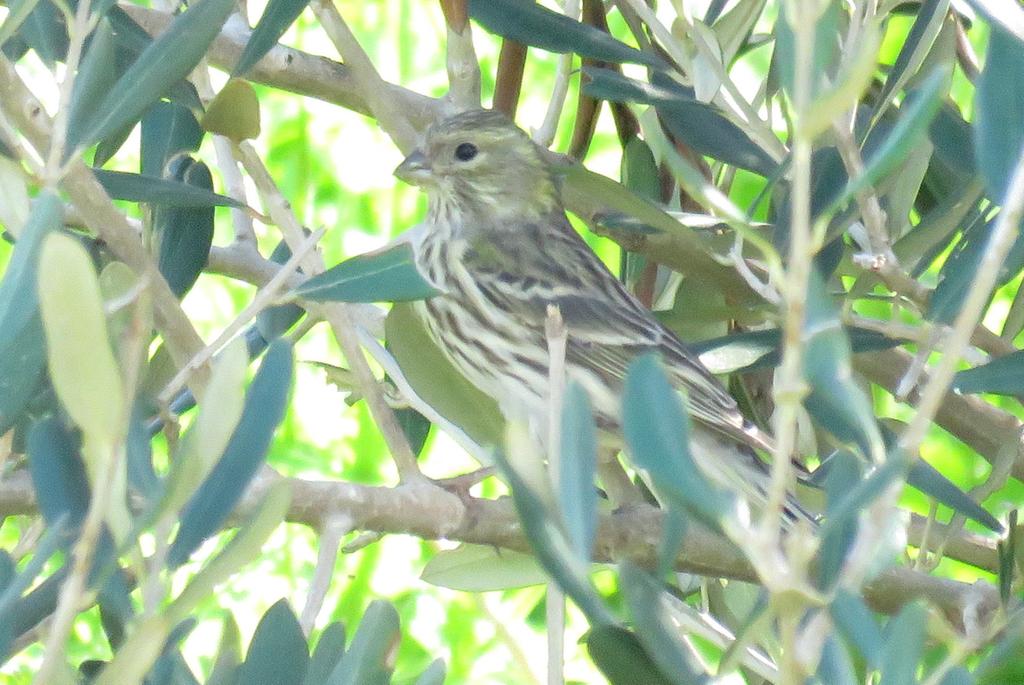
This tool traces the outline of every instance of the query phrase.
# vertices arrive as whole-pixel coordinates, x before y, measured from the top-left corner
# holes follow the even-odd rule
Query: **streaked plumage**
[[[433,339],[470,381],[498,401],[505,415],[543,424],[547,417],[548,351],[545,329],[548,305],[557,305],[568,330],[566,369],[569,378],[580,383],[589,392],[600,428],[613,433],[619,430],[623,379],[631,359],[645,352],[658,351],[676,387],[685,388],[698,442],[721,454],[708,474],[753,499],[762,498],[768,474],[751,447],[770,449],[769,439],[743,417],[734,400],[679,339],[652,316],[601,263],[568,222],[549,168],[528,136],[500,113],[480,110],[461,113],[432,126],[422,145],[395,172],[400,178],[423,187],[429,196],[428,227],[417,252],[418,267],[442,294],[418,304],[418,310]]]

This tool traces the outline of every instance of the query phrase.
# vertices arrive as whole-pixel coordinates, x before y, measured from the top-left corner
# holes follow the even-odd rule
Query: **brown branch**
[[[936,544],[945,541],[942,555],[994,573],[999,573],[999,562],[996,541],[976,534],[954,531],[949,524],[933,521],[929,524],[927,518],[916,514],[912,516],[908,534],[908,541],[913,546],[920,547],[924,541],[926,527],[930,529],[928,534],[929,546],[933,549]],[[946,540],[952,531],[953,535]]]
[[[289,479],[294,496],[286,520],[320,529],[326,522],[344,516],[353,529],[390,534],[407,534],[428,540],[442,539],[527,552],[531,550],[510,499],[489,500],[466,496],[461,499],[427,484],[402,485],[394,488],[368,486],[344,482]],[[864,589],[867,602],[876,610],[891,614],[908,602],[921,597],[935,604],[959,626],[972,615],[983,617],[1000,605],[997,588],[983,581],[971,584],[928,575],[898,566],[884,572]],[[628,559],[650,568],[656,567],[662,543],[663,512],[651,506],[641,504],[623,508],[600,517],[593,559],[604,564]],[[675,564],[678,571],[750,581],[757,580],[744,554],[723,537],[693,522],[689,525]],[[22,470],[0,482],[0,515],[31,514],[36,512],[30,477]],[[245,497],[234,516],[240,521],[257,505],[276,478],[259,479]]]
[[[947,392],[935,416],[935,422],[973,449],[991,463],[995,463],[1000,451],[1007,444],[1019,441],[1022,425],[1018,419],[977,397]],[[913,360],[910,354],[901,349],[891,349],[886,351],[858,354],[854,357],[855,368],[867,378],[893,394]],[[1019,480],[1024,480],[1024,464],[1018,459],[1011,471],[1011,475]]]
[[[323,100],[363,114],[370,115],[370,107],[348,67],[330,59],[279,45],[274,48],[245,75],[248,80],[297,94]],[[383,97],[395,103],[417,129],[422,129],[434,121],[441,109],[441,101],[386,82]],[[234,67],[251,34],[250,29],[232,18],[214,41],[207,53],[209,63],[219,69],[229,71]],[[119,7],[125,11],[151,35],[157,35],[175,18],[169,13],[123,2]]]
[[[468,23],[469,17],[468,13],[467,0],[440,0],[440,4],[447,26],[457,33],[461,34]]]
[[[492,108],[505,113],[514,118],[519,99],[527,50],[525,45],[509,39],[503,39],[500,50],[495,83],[495,88],[492,103]]]

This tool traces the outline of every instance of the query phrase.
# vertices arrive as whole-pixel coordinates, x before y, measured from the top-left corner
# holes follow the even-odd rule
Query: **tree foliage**
[[[588,682],[701,683],[731,672],[747,683],[1015,683],[1024,676],[1019,533],[1021,427],[1024,240],[1024,10],[1003,1],[714,0],[699,2],[476,0],[335,4],[269,0],[245,32],[239,4],[226,0],[140,5],[99,0],[6,0],[0,7],[0,265],[0,673],[40,682],[360,684],[538,680],[546,665],[477,593],[503,590],[501,608],[544,635],[550,671]],[[577,227],[629,288],[726,380],[748,416],[776,436],[772,506],[751,513],[736,492],[711,483],[688,449],[686,412],[653,356],[633,360],[622,401],[626,453],[619,459],[599,439],[585,391],[557,377],[551,455],[454,370],[428,338],[408,302],[435,294],[414,269],[417,227],[380,249],[356,256],[355,243],[413,225],[421,208],[399,189],[370,204],[353,188],[379,159],[400,159],[435,118],[483,103],[508,112],[544,147]],[[317,365],[350,403],[359,425],[327,450],[303,434],[301,412],[317,405],[326,385],[306,360],[331,355]],[[326,103],[370,118],[341,159],[325,157],[310,117]],[[395,593],[372,582],[400,567],[385,548],[400,533],[424,541]],[[821,523],[784,526],[781,494],[796,481],[800,463],[800,495]],[[292,37],[333,51],[335,61],[277,43]],[[495,469],[470,472],[466,455]],[[480,621],[498,637],[478,637]]]

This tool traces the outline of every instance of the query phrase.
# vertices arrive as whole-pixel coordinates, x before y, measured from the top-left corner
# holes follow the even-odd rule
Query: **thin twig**
[[[287,284],[309,252],[314,249],[326,231],[321,228],[303,240],[287,261],[268,283],[260,289],[244,309],[225,327],[214,341],[207,345],[186,364],[182,366],[158,397],[159,402],[168,403],[175,397],[195,370],[204,366],[247,325],[266,308],[275,304],[282,290]]]
[[[403,153],[407,153],[416,145],[418,134],[404,113],[389,96],[386,83],[381,77],[332,2],[328,0],[314,0],[311,5],[323,28],[350,70],[357,90],[362,94],[371,113],[383,130],[388,134]]]
[[[481,74],[472,39],[472,26],[465,18],[464,0],[461,9],[453,13],[459,16],[450,19],[446,10],[447,38],[446,63],[449,82],[449,92],[447,98],[457,111],[462,111],[479,108],[481,101]],[[461,26],[453,25],[453,21]]]
[[[801,133],[800,120],[807,116],[811,103],[811,67],[814,33],[814,21],[808,26],[794,28],[796,53],[793,100],[796,119],[792,144],[790,242],[784,282],[780,283],[784,304],[782,326],[782,362],[777,373],[774,391],[776,409],[773,419],[776,449],[773,455],[769,495],[761,523],[762,532],[772,541],[778,540],[781,533],[782,511],[788,494],[790,479],[790,460],[796,449],[799,409],[807,389],[802,370],[803,334],[807,291],[810,277],[813,254],[811,231],[811,140]],[[797,2],[789,2],[787,11],[796,11]]]
[[[100,17],[91,15],[91,0],[80,0],[76,7],[73,24],[68,31],[69,42],[65,60],[65,76],[59,90],[59,103],[53,119],[53,127],[44,175],[48,184],[54,185],[58,182],[62,169],[62,160],[66,157],[65,146],[71,100],[85,41]]]
[[[246,194],[244,180],[239,170],[237,162],[233,155],[233,149],[229,140],[221,135],[213,135],[214,148],[225,186],[227,195],[247,205]],[[256,246],[256,239],[252,217],[244,208],[231,207],[230,212],[234,234],[235,242]]]
[[[548,471],[552,492],[559,493],[561,466],[561,432],[563,400],[566,386],[566,351],[568,331],[557,305],[548,305],[545,329],[549,355],[548,446]],[[564,681],[564,661],[566,620],[564,592],[558,584],[552,581],[547,584],[546,622],[548,651],[547,668],[547,685],[562,685]]]
[[[393,412],[384,398],[378,383],[367,363],[358,339],[358,334],[348,307],[342,304],[307,307],[315,315],[324,318],[329,324],[358,382],[375,423],[379,427],[403,481],[425,481],[419,470],[416,458]],[[237,146],[239,158],[261,196],[268,212],[280,229],[293,253],[300,252],[304,239],[302,227],[256,152],[250,144],[242,143]],[[300,260],[304,272],[311,276],[322,272],[325,268],[318,253],[312,252]]]
[[[554,140],[568,90],[570,77],[574,56],[572,52],[568,52],[559,56],[557,60],[553,89],[543,121],[539,128],[533,133],[533,140],[541,146],[547,148],[551,146]],[[563,0],[563,13],[569,18],[578,19],[580,11],[580,0]]]
[[[323,604],[332,580],[342,538],[352,530],[352,522],[350,517],[343,515],[336,515],[327,518],[318,530],[318,552],[316,565],[313,577],[310,582],[306,601],[303,607],[299,621],[304,634],[308,637],[311,633]]]
[[[748,131],[765,152],[777,160],[781,160],[786,152],[784,146],[739,91],[717,56],[710,53],[702,41],[697,40],[693,42],[706,61],[714,70],[714,75],[723,86],[717,97],[745,124]],[[693,74],[692,60],[681,50],[680,43],[657,17],[653,10],[642,0],[624,0],[636,14],[651,30],[671,58],[688,74]],[[692,30],[692,26],[687,26],[685,16],[677,14],[677,19],[682,22],[687,29]]]
[[[980,319],[999,276],[999,270],[1019,233],[1019,224],[1024,212],[1024,153],[1018,157],[1018,161],[1011,176],[1003,206],[978,266],[974,280],[956,317],[951,335],[947,338],[942,357],[931,373],[927,384],[922,391],[915,416],[900,439],[900,447],[908,453],[916,452],[941,405],[976,325]]]

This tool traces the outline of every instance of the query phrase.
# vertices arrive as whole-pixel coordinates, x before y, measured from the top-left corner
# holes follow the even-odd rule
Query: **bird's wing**
[[[515,313],[542,337],[548,305],[557,305],[569,332],[567,360],[601,374],[612,387],[621,386],[630,362],[639,355],[649,352],[659,353],[674,384],[686,391],[689,411],[697,421],[740,442],[765,449],[764,436],[744,419],[733,398],[687,347],[622,286],[573,229],[561,211],[543,223],[525,223],[489,233],[487,249],[466,254],[468,266],[481,272],[478,285],[485,296]]]

